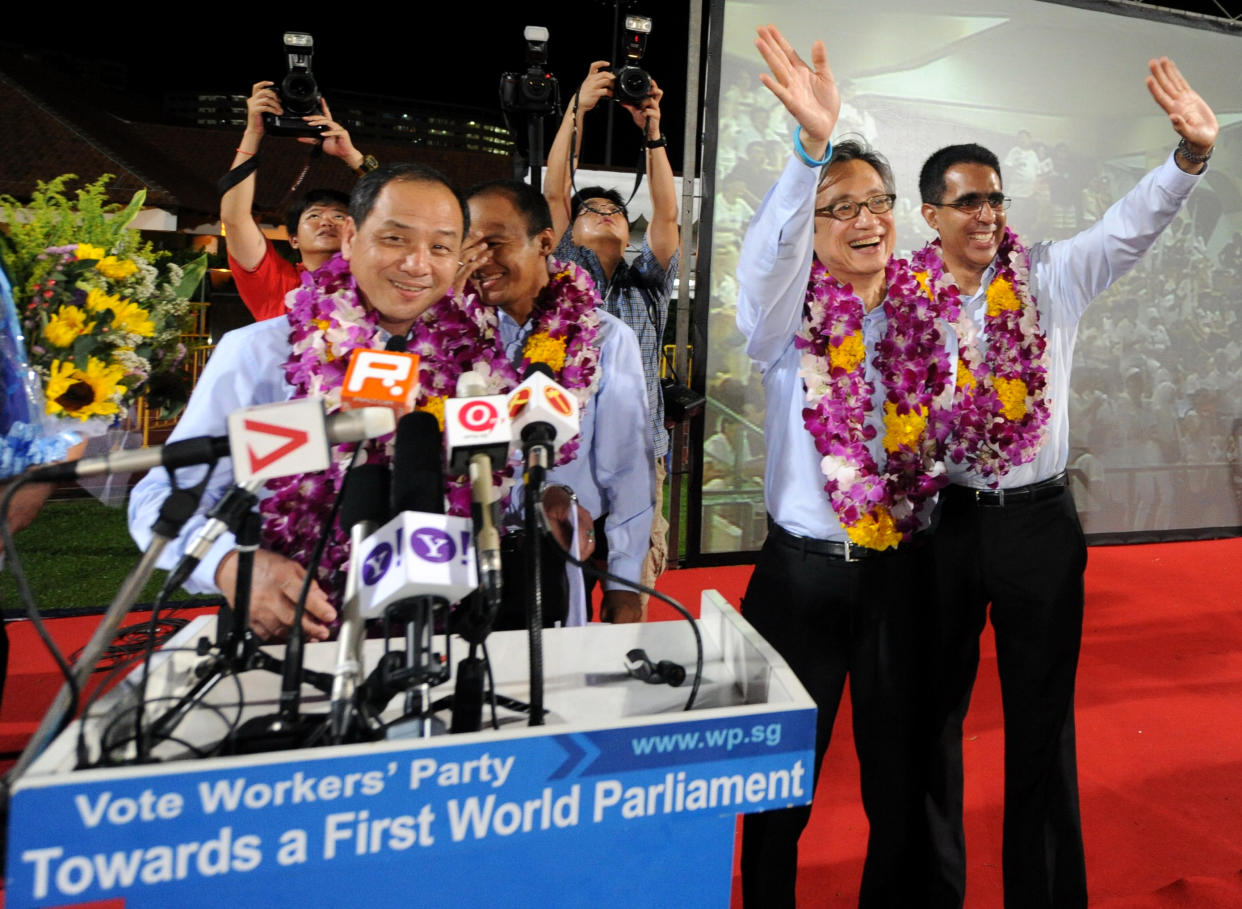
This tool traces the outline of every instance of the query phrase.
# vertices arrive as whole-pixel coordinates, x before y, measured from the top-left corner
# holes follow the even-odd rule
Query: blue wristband
[[[829,141],[822,160],[816,160],[810,157],[803,146],[801,139],[802,128],[799,124],[794,131],[794,150],[798,157],[807,165],[811,167],[820,167],[827,164],[831,158],[832,152],[832,145]]]

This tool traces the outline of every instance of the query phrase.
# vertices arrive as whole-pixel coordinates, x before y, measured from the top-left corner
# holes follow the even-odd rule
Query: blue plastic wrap
[[[2,383],[0,404],[0,481],[20,473],[32,466],[63,459],[69,448],[80,439],[74,431],[57,431],[56,423],[46,418],[41,382],[37,373],[29,367],[21,325],[14,302],[10,281],[4,269],[0,266],[0,379]]]

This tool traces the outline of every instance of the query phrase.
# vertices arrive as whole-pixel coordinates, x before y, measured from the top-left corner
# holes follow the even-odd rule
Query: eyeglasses
[[[976,214],[980,212],[985,204],[996,212],[1004,211],[1012,202],[1012,198],[996,193],[985,196],[972,194],[948,203],[929,203],[936,207],[951,207],[964,214]]]
[[[842,200],[826,207],[815,209],[814,213],[815,217],[829,217],[841,221],[849,221],[855,219],[860,213],[864,206],[874,214],[882,214],[893,210],[896,194],[880,194],[871,197],[861,203],[850,200]]]
[[[605,217],[617,214],[626,215],[626,210],[624,206],[606,202],[601,203],[583,202],[581,206],[580,216],[583,211],[588,211],[597,215]]]

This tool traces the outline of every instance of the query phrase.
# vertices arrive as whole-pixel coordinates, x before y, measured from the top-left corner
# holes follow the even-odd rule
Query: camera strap
[[[571,145],[569,155],[569,172],[572,196],[577,194],[576,178],[578,153],[578,116],[579,94],[576,90],[573,97],[573,124],[571,134]],[[635,182],[630,194],[624,204],[627,211],[641,184],[646,171],[646,144],[647,138],[645,130],[643,143],[639,150],[639,156],[635,169]]]
[[[218,194],[222,196],[255,172],[260,164],[260,156],[256,154],[230,170],[218,180]]]

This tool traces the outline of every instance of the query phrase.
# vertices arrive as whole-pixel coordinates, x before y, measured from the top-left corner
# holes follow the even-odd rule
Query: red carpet
[[[1242,540],[1092,548],[1087,576],[1087,609],[1078,683],[1077,711],[1081,799],[1092,905],[1108,909],[1242,907],[1242,603],[1235,577],[1242,564]],[[860,805],[847,699],[838,715],[834,738],[826,758],[810,827],[801,844],[799,905],[809,907],[856,906],[867,827]],[[1002,735],[999,690],[989,630],[966,733],[966,819],[969,853],[968,909],[1001,907]],[[16,750],[52,697],[59,677],[27,623],[10,624],[14,656],[0,720],[0,750]],[[668,572],[658,586],[697,612],[700,589],[715,588],[736,604],[751,572],[748,566]],[[54,621],[54,634],[70,649],[82,646],[97,620],[86,618]],[[652,619],[672,618],[672,609],[652,603]]]
[[[1236,577],[1242,565],[1242,539],[1209,542],[1093,548],[1090,553],[1084,638],[1076,691],[1081,803],[1092,906],[1123,909],[1240,907],[1242,903],[1242,601]],[[848,699],[837,716],[834,737],[824,765],[812,819],[800,849],[799,905],[807,907],[856,906],[867,827],[860,805]],[[994,649],[989,628],[966,731],[965,756],[968,853],[968,909],[993,909],[1002,905],[1001,852],[1003,734]],[[672,574],[663,586],[688,601],[697,598],[689,588],[702,576],[735,603],[740,599],[749,570],[716,569]]]

